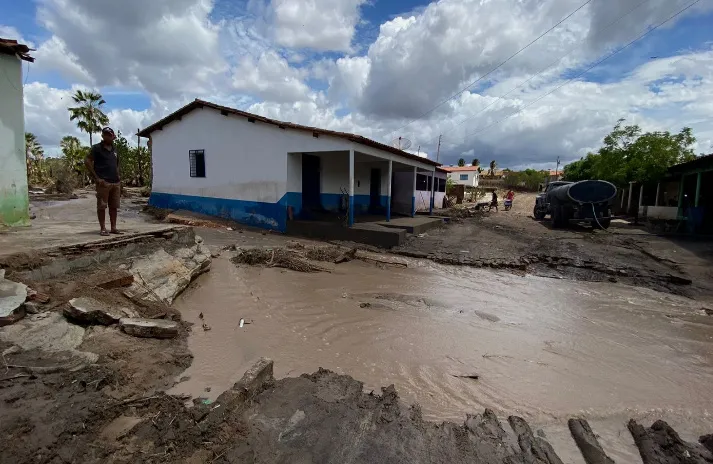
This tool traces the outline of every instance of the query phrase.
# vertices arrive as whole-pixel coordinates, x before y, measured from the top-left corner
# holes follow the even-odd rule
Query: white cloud
[[[257,60],[249,56],[243,57],[233,73],[233,86],[237,89],[274,102],[294,102],[308,99],[310,89],[303,81],[304,72],[291,68],[288,62],[273,51],[268,51],[260,56]]]
[[[37,11],[40,22],[53,36],[44,47],[50,52],[66,51],[67,64],[57,66],[70,79],[75,79],[78,71],[100,86],[109,85],[143,89],[162,98],[176,98],[186,94],[212,92],[216,80],[228,69],[219,52],[218,39],[218,27],[208,19],[213,6],[211,0],[128,0],[121,2],[101,2],[93,0],[41,0]]]
[[[272,0],[270,6],[274,38],[279,45],[294,48],[307,48],[324,51],[328,50],[349,51],[356,26],[359,20],[359,7],[367,0]]]

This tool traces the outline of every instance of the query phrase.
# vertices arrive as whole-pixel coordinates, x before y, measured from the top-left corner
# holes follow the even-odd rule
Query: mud
[[[486,213],[474,218],[467,218],[408,239],[407,243],[393,250],[396,254],[429,259],[443,264],[464,265],[482,268],[506,269],[518,273],[526,272],[538,276],[562,279],[598,282],[617,282],[709,301],[713,299],[713,242],[673,237],[661,237],[648,233],[643,226],[634,226],[622,221],[614,221],[609,231],[601,231],[581,226],[574,226],[566,230],[552,229],[548,221],[536,221],[530,215],[535,196],[526,194],[516,197],[514,210]]]

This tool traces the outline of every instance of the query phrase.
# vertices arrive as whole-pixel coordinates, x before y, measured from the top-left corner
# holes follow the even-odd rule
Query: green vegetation
[[[478,158],[474,158],[471,164],[471,166],[479,166],[480,164],[480,160]]]
[[[496,172],[497,164],[495,160],[492,160],[489,165],[488,175],[492,177],[494,177]]]
[[[62,155],[56,158],[45,158],[43,148],[33,133],[26,133],[26,150],[28,181],[29,185],[41,185],[60,193],[71,193],[75,187],[88,185],[91,181],[85,169],[84,161],[90,151],[90,146],[82,145],[77,137],[70,135],[63,137],[59,143]],[[124,185],[144,186],[152,180],[151,157],[148,147],[131,146],[126,138],[119,132],[115,141],[115,146],[119,163],[120,176]],[[93,133],[100,132],[103,126],[109,125],[109,118],[103,111],[104,100],[100,93],[77,91],[72,99],[80,106],[68,108],[70,120],[77,121],[77,127],[84,132],[88,132],[90,145],[93,141]]]
[[[464,159],[462,158],[461,157],[458,161],[458,166],[461,167],[465,166],[465,164],[466,164]]]
[[[531,191],[538,191],[540,184],[545,182],[549,174],[547,171],[539,171],[531,169],[525,169],[527,170],[517,172],[508,170],[508,172],[504,180],[504,187],[512,189],[521,189]]]
[[[669,132],[643,132],[638,125],[621,126],[624,120],[620,119],[614,127],[612,132],[604,138],[602,147],[595,153],[591,153],[577,161],[566,165],[563,172],[565,180],[574,181],[592,179],[606,180],[618,186],[623,186],[632,181],[641,182],[652,182],[662,177],[670,166],[695,159],[695,154],[692,147],[696,140],[690,128],[685,127],[677,135]]]

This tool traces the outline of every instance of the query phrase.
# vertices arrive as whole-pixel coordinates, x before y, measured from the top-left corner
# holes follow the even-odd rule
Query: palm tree
[[[72,97],[74,101],[78,106],[68,108],[71,121],[77,120],[77,126],[80,130],[89,134],[90,147],[93,143],[93,138],[92,134],[101,130],[101,127],[107,125],[109,121],[108,117],[103,111],[102,107],[106,102],[98,92],[93,92],[78,90]]]
[[[479,166],[480,162],[478,158],[474,158],[472,162],[472,166]]]
[[[465,166],[465,160],[462,158],[461,157],[458,161],[458,166],[461,167]]]
[[[495,160],[492,160],[489,165],[489,175],[494,178],[497,165]]]
[[[43,148],[33,133],[25,132],[25,145],[28,179],[32,178],[33,174],[39,176],[41,173],[39,169],[40,164],[44,158],[44,153]]]

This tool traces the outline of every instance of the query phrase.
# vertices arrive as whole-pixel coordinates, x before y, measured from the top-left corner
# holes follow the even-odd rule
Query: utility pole
[[[437,153],[437,157],[436,162],[439,162],[440,148],[441,144],[442,134],[440,134],[439,137],[438,142]]]
[[[555,177],[558,177],[559,173],[560,158],[558,155],[556,165],[556,173]]]

